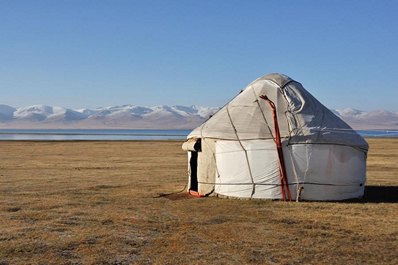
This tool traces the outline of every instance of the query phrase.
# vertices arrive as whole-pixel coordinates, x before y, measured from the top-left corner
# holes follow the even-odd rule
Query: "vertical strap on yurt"
[[[286,200],[291,201],[291,195],[287,178],[284,159],[279,128],[276,110],[275,104],[265,95],[261,95],[260,98],[268,102],[268,103],[272,110],[273,115],[274,127],[274,134],[277,150],[279,161],[279,167],[280,179],[282,195],[282,198],[285,202]]]

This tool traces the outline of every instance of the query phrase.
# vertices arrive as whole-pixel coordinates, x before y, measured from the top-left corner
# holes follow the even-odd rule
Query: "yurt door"
[[[183,144],[182,149],[188,152],[189,166],[189,190],[193,191],[198,192],[198,154],[201,150],[201,139],[194,138],[190,138],[192,139],[189,139]]]
[[[190,162],[190,187],[189,189],[193,191],[198,191],[198,187],[197,170],[198,152],[194,151],[191,151]]]

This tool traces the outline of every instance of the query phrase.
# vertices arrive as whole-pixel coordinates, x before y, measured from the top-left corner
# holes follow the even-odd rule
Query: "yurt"
[[[205,122],[190,133],[187,140],[183,145],[188,154],[188,191],[198,196],[214,195],[223,197],[257,199],[304,200],[342,200],[363,197],[366,178],[366,163],[368,144],[359,134],[311,95],[300,83],[283,74],[270,74],[259,78],[252,82],[234,98]]]

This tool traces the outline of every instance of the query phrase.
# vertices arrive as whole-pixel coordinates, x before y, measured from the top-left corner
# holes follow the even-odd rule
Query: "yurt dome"
[[[340,200],[363,197],[366,177],[366,161],[368,144],[359,134],[311,95],[300,83],[283,74],[269,74],[257,79],[251,83],[240,93],[209,119],[190,133],[182,148],[188,152],[188,190],[199,195],[210,195],[256,199],[311,200]]]

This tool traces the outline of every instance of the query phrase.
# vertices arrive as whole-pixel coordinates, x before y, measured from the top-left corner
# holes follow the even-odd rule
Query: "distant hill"
[[[333,110],[334,113],[341,118],[352,127],[355,129],[364,129],[362,130],[371,129],[398,129],[398,112],[394,112],[383,110],[377,110],[368,112],[350,108],[343,109]]]
[[[38,105],[16,108],[5,105],[0,105],[0,128],[4,129],[8,128],[19,129],[49,129],[53,128],[62,129],[105,129],[107,128],[120,129],[192,129],[202,123],[219,109],[215,107],[191,106],[171,106],[161,105],[149,107],[133,105],[114,106],[91,109],[70,109],[61,107],[42,105]],[[371,111],[368,112],[354,109],[342,109],[332,110],[336,115],[340,117],[355,129],[398,129],[398,113],[383,110]]]
[[[0,128],[27,129],[43,128],[86,129],[126,128],[133,129],[190,129],[196,127],[207,119],[218,110],[218,108],[195,106],[169,106],[161,105],[149,107],[130,105],[103,107],[94,109],[70,109],[62,107],[49,106],[45,105],[36,105],[18,108],[14,108],[6,105],[0,105]]]

